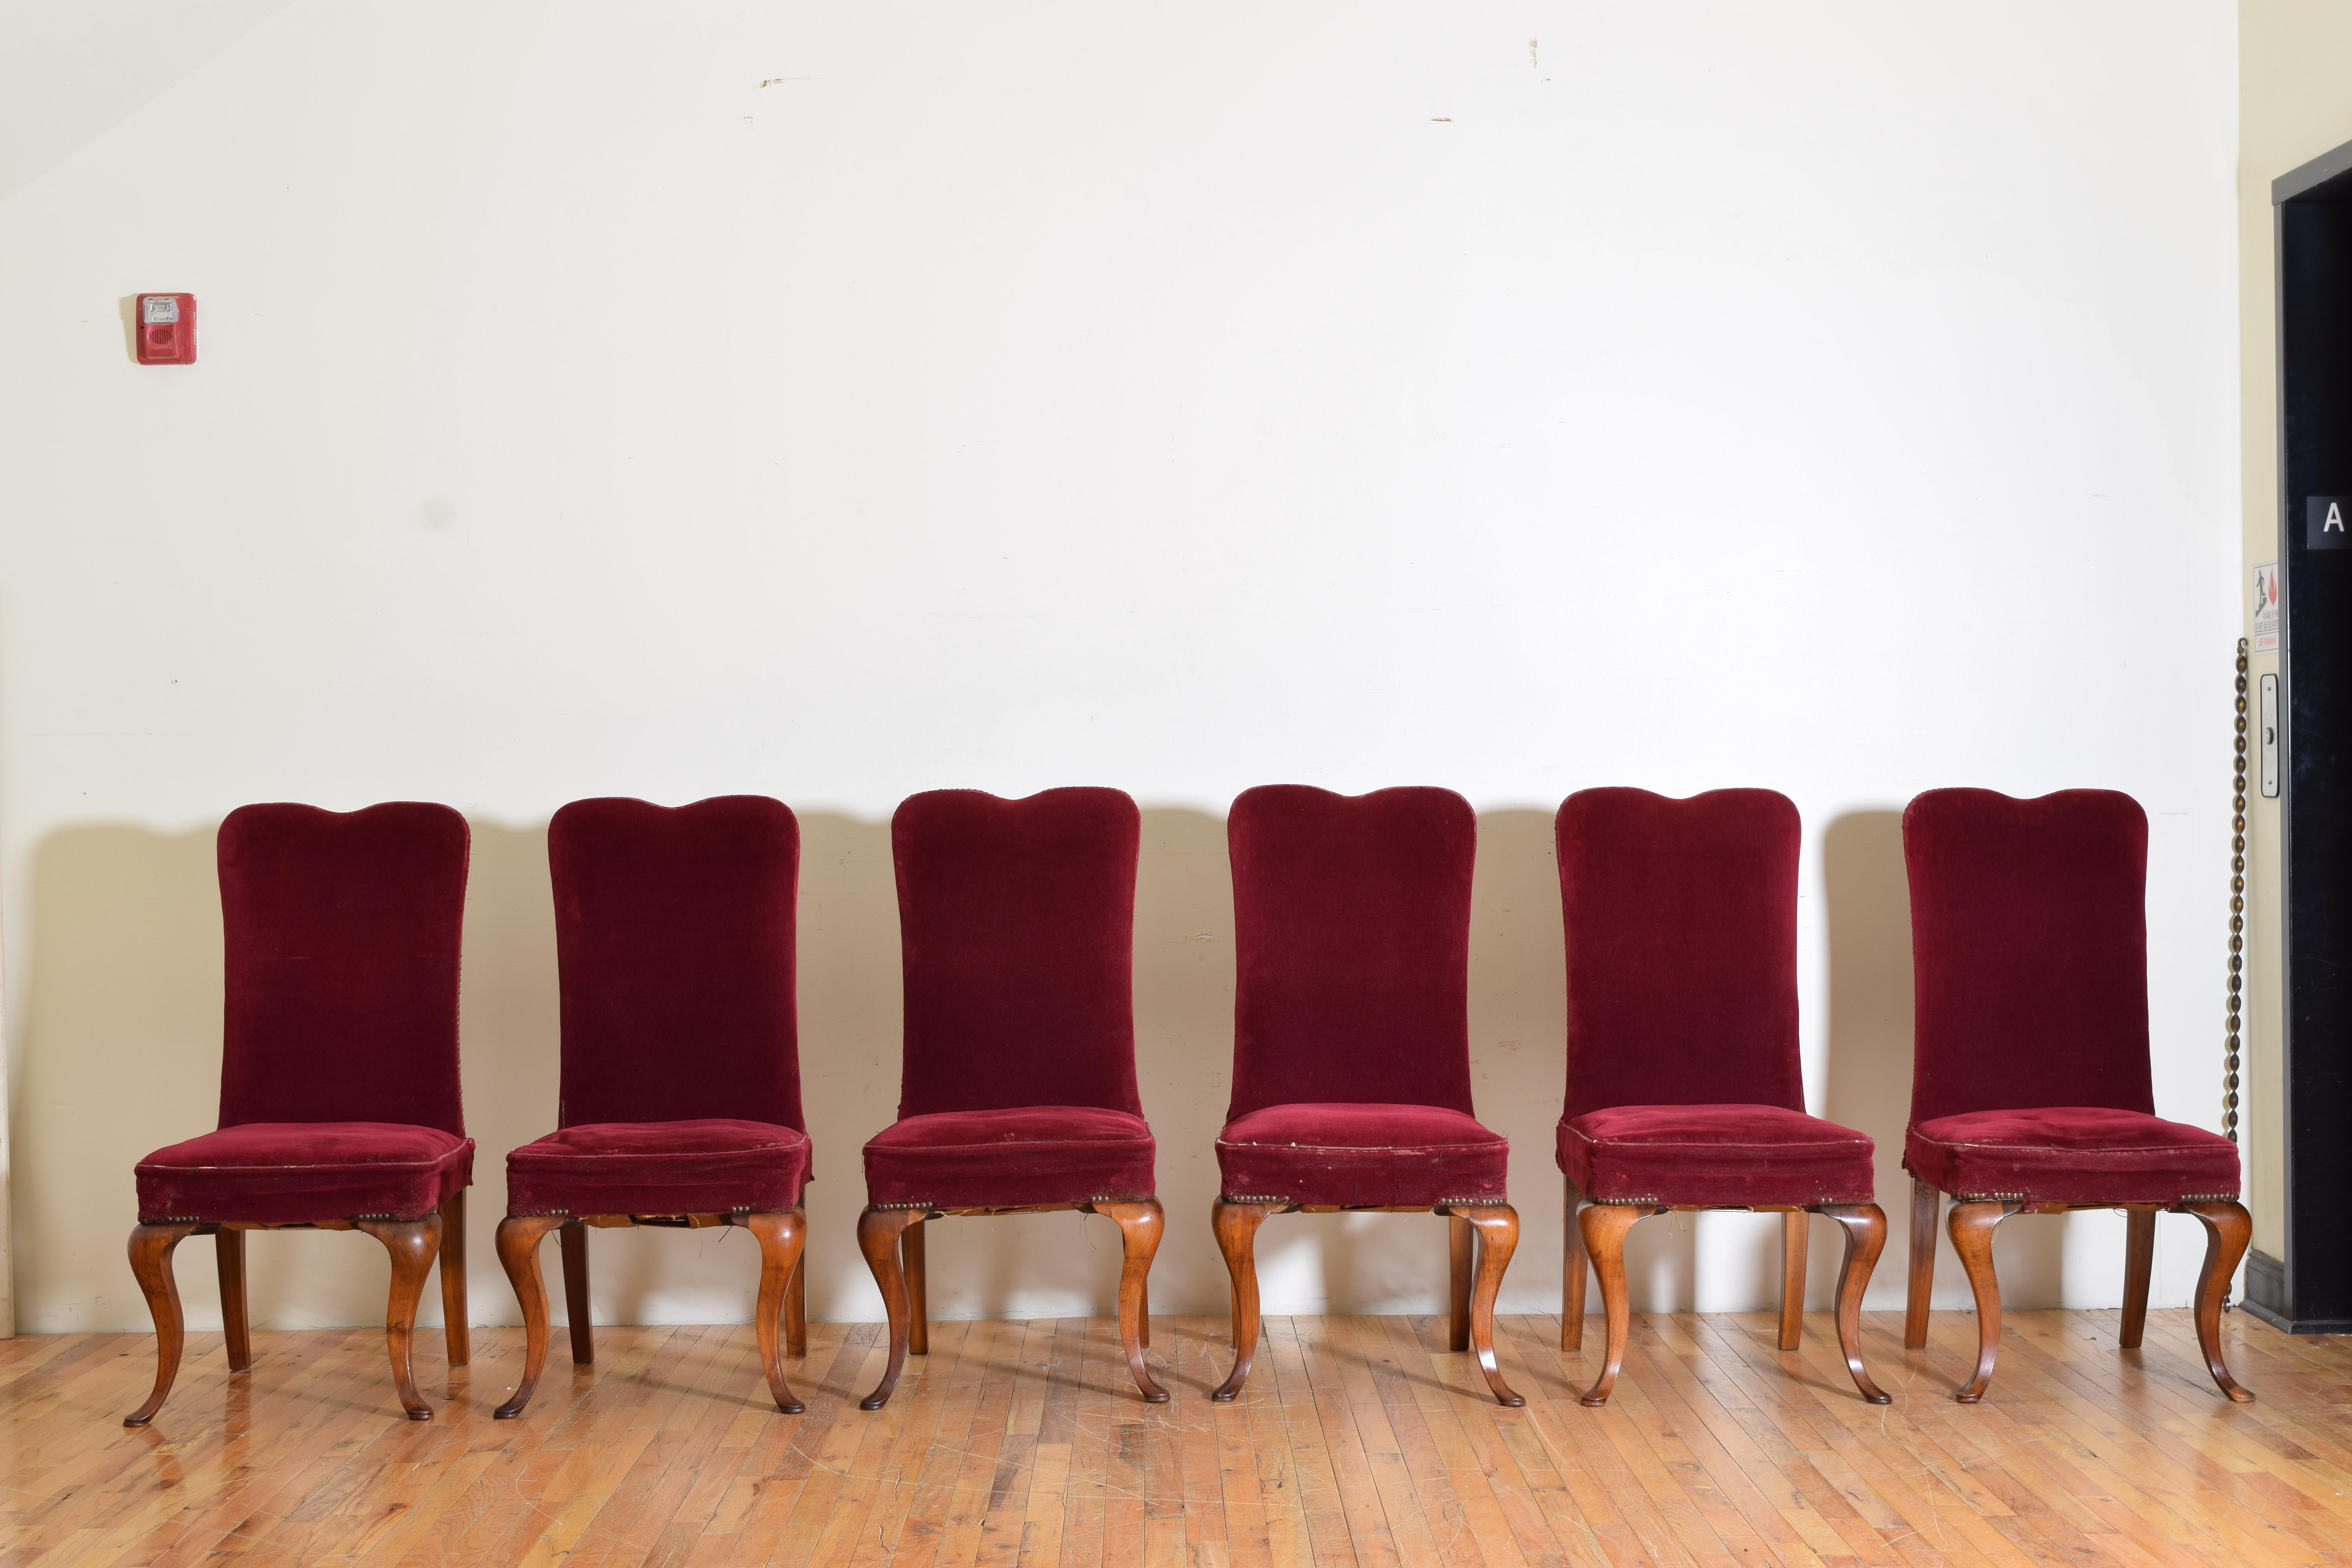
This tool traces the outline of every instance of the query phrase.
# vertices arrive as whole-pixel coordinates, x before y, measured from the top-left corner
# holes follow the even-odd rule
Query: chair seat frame
[[[887,1360],[879,1384],[859,1402],[861,1410],[881,1410],[896,1390],[908,1353],[928,1355],[927,1261],[924,1227],[929,1221],[949,1217],[984,1217],[1073,1211],[1111,1218],[1119,1227],[1122,1242],[1122,1266],[1117,1307],[1121,1341],[1130,1373],[1145,1403],[1167,1403],[1171,1395],[1152,1376],[1143,1355],[1150,1345],[1149,1272],[1165,1227],[1164,1213],[1156,1195],[1134,1200],[1100,1199],[1072,1203],[991,1206],[961,1206],[921,1204],[869,1205],[859,1216],[858,1243],[884,1298],[888,1321]]]
[[[465,1189],[460,1189],[439,1208],[415,1219],[369,1216],[302,1223],[173,1220],[141,1223],[131,1232],[129,1263],[149,1307],[157,1337],[158,1362],[153,1388],[145,1403],[122,1420],[127,1428],[145,1427],[161,1409],[174,1383],[184,1348],[184,1318],[172,1260],[178,1244],[194,1235],[214,1237],[228,1363],[232,1375],[249,1371],[254,1362],[248,1317],[244,1242],[246,1232],[274,1230],[362,1231],[378,1239],[391,1255],[392,1275],[386,1318],[387,1347],[395,1391],[409,1419],[428,1422],[435,1413],[415,1389],[412,1359],[415,1320],[426,1275],[439,1263],[448,1365],[465,1367],[470,1360],[465,1254]]]
[[[1619,1377],[1630,1331],[1630,1302],[1623,1255],[1626,1236],[1640,1220],[1657,1214],[1714,1212],[1778,1213],[1782,1216],[1782,1278],[1778,1346],[1785,1353],[1801,1346],[1808,1260],[1809,1216],[1817,1214],[1841,1226],[1846,1241],[1835,1296],[1833,1318],[1841,1352],[1864,1402],[1883,1406],[1892,1400],[1869,1376],[1860,1352],[1860,1311],[1868,1281],[1884,1247],[1888,1222],[1877,1203],[1796,1205],[1718,1205],[1597,1200],[1587,1203],[1571,1179],[1565,1179],[1562,1352],[1580,1352],[1584,1327],[1588,1259],[1599,1279],[1605,1319],[1603,1363],[1594,1384],[1580,1399],[1585,1406],[1605,1406]]]
[[[589,1228],[709,1228],[733,1226],[751,1231],[761,1247],[761,1271],[753,1320],[761,1363],[775,1406],[783,1414],[801,1414],[806,1407],[786,1381],[783,1361],[806,1357],[804,1250],[807,1226],[803,1206],[785,1211],[737,1210],[669,1215],[509,1215],[499,1223],[496,1237],[498,1255],[522,1307],[526,1331],[526,1356],[523,1374],[510,1397],[494,1412],[497,1419],[519,1418],[531,1397],[544,1367],[551,1336],[549,1302],[539,1263],[540,1245],[551,1231],[559,1233],[572,1363],[577,1367],[594,1364],[587,1232]]]
[[[2126,1215],[2126,1279],[2118,1348],[2136,1352],[2142,1344],[2152,1268],[2155,1220],[2159,1212],[2193,1215],[2206,1230],[2207,1247],[2193,1302],[2198,1345],[2217,1388],[2233,1403],[2251,1403],[2255,1395],[2236,1382],[2226,1365],[2220,1336],[2223,1300],[2251,1240],[2252,1217],[2236,1196],[2186,1196],[2173,1203],[2037,1202],[2020,1197],[1954,1194],[1948,1228],[1970,1285],[1979,1318],[1979,1352],[1972,1377],[1954,1395],[1960,1404],[1980,1402],[1991,1380],[2001,1327],[2002,1304],[1991,1251],[1996,1228],[2011,1215],[2120,1208]],[[1906,1351],[1925,1349],[1932,1296],[1937,1215],[1945,1192],[1915,1176],[1905,1338]]]
[[[1515,1207],[1502,1200],[1402,1205],[1310,1204],[1280,1197],[1221,1197],[1213,1205],[1213,1229],[1230,1274],[1234,1366],[1211,1397],[1219,1403],[1237,1399],[1251,1372],[1260,1333],[1260,1310],[1254,1251],[1255,1233],[1265,1219],[1274,1215],[1350,1213],[1433,1214],[1449,1220],[1448,1352],[1473,1352],[1494,1399],[1504,1407],[1519,1407],[1525,1404],[1501,1375],[1494,1346],[1494,1312],[1500,1284],[1517,1243],[1519,1222]]]

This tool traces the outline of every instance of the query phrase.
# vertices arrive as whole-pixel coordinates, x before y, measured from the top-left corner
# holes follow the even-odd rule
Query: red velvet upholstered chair
[[[1501,1378],[1491,1341],[1494,1301],[1517,1238],[1517,1215],[1507,1200],[1507,1142],[1475,1120],[1466,1024],[1468,930],[1476,829],[1471,806],[1450,790],[1395,787],[1351,798],[1305,785],[1253,788],[1235,799],[1227,822],[1236,912],[1235,1071],[1227,1122],[1215,1144],[1222,1183],[1212,1222],[1232,1280],[1234,1368],[1212,1398],[1236,1398],[1250,1372],[1260,1330],[1254,1237],[1269,1214],[1362,1210],[1436,1213],[1451,1219],[1450,1345],[1475,1351],[1494,1397],[1507,1406],[1524,1403]]]
[[[1864,1292],[1885,1240],[1887,1221],[1874,1200],[1872,1139],[1805,1113],[1798,1029],[1795,935],[1801,825],[1795,806],[1774,791],[1733,788],[1678,801],[1637,789],[1605,788],[1571,795],[1555,818],[1567,947],[1567,1089],[1556,1154],[1567,1184],[1562,1350],[1581,1348],[1588,1256],[1600,1279],[1607,1327],[1603,1367],[1582,1404],[1605,1405],[1620,1372],[1631,1319],[1622,1251],[1628,1231],[1642,1218],[1669,1210],[1742,1209],[1782,1214],[1781,1350],[1797,1350],[1802,1328],[1808,1214],[1819,1213],[1842,1226],[1847,1241],[1835,1306],[1836,1331],[1851,1374],[1867,1403],[1890,1403],[1865,1373],[1859,1349],[1859,1315]]]
[[[625,797],[574,801],[557,811],[549,830],[561,998],[560,1130],[508,1156],[508,1215],[498,1229],[499,1256],[521,1303],[528,1335],[523,1377],[497,1416],[519,1416],[531,1395],[547,1357],[550,1315],[537,1256],[547,1233],[560,1231],[573,1364],[593,1363],[586,1227],[740,1226],[757,1238],[762,1265],[754,1322],[762,1365],[776,1406],[790,1414],[805,1408],[784,1379],[783,1356],[805,1354],[803,1191],[812,1153],[803,1118],[796,1037],[795,917],[799,839],[796,819],[782,803],[761,796],[722,796],[672,809]]]
[[[2127,1216],[2122,1348],[2137,1348],[2143,1331],[2158,1212],[2194,1215],[2209,1237],[2194,1308],[2197,1335],[2213,1380],[2232,1401],[2252,1400],[2226,1369],[2220,1339],[2221,1303],[2251,1237],[2235,1145],[2213,1132],[2154,1116],[2149,1047],[2145,916],[2146,816],[2127,795],[2075,789],[2023,800],[1980,789],[1941,789],[1916,796],[1903,816],[1915,952],[1915,1082],[1903,1164],[1915,1179],[1906,1346],[1925,1347],[1932,1288],[1937,1214],[1944,1193],[1954,1196],[1948,1228],[1973,1289],[1980,1325],[1978,1363],[1958,1401],[1980,1400],[1992,1374],[2002,1314],[1991,1249],[1995,1227],[2011,1214],[2121,1207]]]
[[[907,1353],[928,1352],[924,1226],[931,1218],[1069,1209],[1106,1215],[1120,1226],[1124,1259],[1117,1310],[1130,1373],[1147,1402],[1168,1400],[1143,1361],[1149,1340],[1148,1274],[1165,1222],[1156,1194],[1155,1143],[1141,1112],[1135,1071],[1131,992],[1133,902],[1140,821],[1132,799],[1114,789],[1062,787],[1012,801],[971,789],[914,795],[894,813],[892,837],[901,928],[904,998],[902,1092],[898,1121],[864,1148],[869,1204],[859,1220],[859,1244],[885,1299],[890,1335],[886,1372],[861,1408],[879,1409],[894,1393]]]
[[[366,1231],[384,1245],[393,1263],[386,1330],[394,1386],[411,1419],[432,1418],[414,1383],[410,1342],[424,1279],[439,1257],[449,1364],[468,1362],[463,1205],[475,1146],[463,1129],[457,1024],[460,935],[470,838],[466,819],[445,805],[394,802],[343,815],[301,805],[247,805],[229,814],[215,837],[226,967],[219,1130],[151,1153],[135,1167],[140,1222],[130,1236],[130,1263],[156,1324],[159,1365],[152,1394],[124,1425],[146,1426],[170,1394],[182,1354],[184,1325],[171,1262],[174,1247],[192,1234],[215,1236],[229,1364],[233,1373],[251,1367],[242,1238],[248,1229],[309,1228]]]

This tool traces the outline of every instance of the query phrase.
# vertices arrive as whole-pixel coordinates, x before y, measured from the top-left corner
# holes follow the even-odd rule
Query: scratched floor
[[[194,1336],[173,1400],[147,1432],[118,1426],[152,1375],[145,1335],[27,1336],[0,1342],[0,1564],[388,1563],[1732,1563],[2284,1564],[2352,1562],[2352,1344],[2287,1338],[2239,1313],[2228,1322],[2233,1367],[2260,1402],[2233,1408],[2205,1380],[2185,1312],[2153,1313],[2143,1352],[2117,1353],[2113,1312],[2012,1313],[1998,1376],[1982,1406],[1950,1403],[1974,1340],[1971,1316],[1939,1313],[1929,1350],[1906,1357],[1892,1314],[1869,1320],[1869,1358],[1897,1403],[1884,1411],[1859,1404],[1816,1316],[1801,1353],[1780,1354],[1766,1315],[1643,1318],[1613,1406],[1593,1412],[1572,1397],[1589,1359],[1557,1353],[1555,1318],[1507,1319],[1502,1359],[1527,1407],[1499,1410],[1426,1318],[1277,1318],[1244,1399],[1221,1407],[1204,1396],[1224,1370],[1223,1318],[1160,1319],[1152,1354],[1176,1402],[1153,1409],[1135,1399],[1108,1321],[942,1323],[885,1413],[855,1408],[878,1367],[873,1325],[816,1325],[793,1376],[810,1408],[795,1418],[770,1408],[746,1327],[607,1329],[593,1370],[556,1358],[525,1420],[492,1422],[520,1359],[520,1331],[476,1331],[474,1364],[451,1375],[434,1341],[418,1370],[439,1418],[421,1426],[394,1418],[376,1332],[261,1333],[255,1371],[231,1380],[217,1335]]]

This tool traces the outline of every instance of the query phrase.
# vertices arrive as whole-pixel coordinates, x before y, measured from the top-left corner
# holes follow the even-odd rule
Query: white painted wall
[[[542,826],[568,797],[772,792],[804,814],[803,1032],[814,1140],[813,1311],[879,1315],[852,1241],[860,1145],[895,1103],[897,961],[884,823],[900,795],[930,785],[1121,784],[1150,806],[1138,942],[1142,1075],[1171,1224],[1153,1293],[1164,1310],[1223,1308],[1206,1215],[1230,1051],[1231,925],[1220,814],[1252,783],[1450,784],[1484,813],[1473,1023],[1481,1112],[1513,1138],[1526,1233],[1506,1308],[1557,1310],[1561,992],[1549,809],[1580,785],[1774,785],[1808,821],[1802,963],[1809,1076],[1820,1106],[1881,1139],[1881,1194],[1898,1217],[1874,1300],[1898,1299],[1910,994],[1895,810],[1926,786],[2123,787],[2149,808],[2158,1100],[2165,1114],[2216,1125],[2238,505],[2233,14],[2206,4],[1207,6],[1171,19],[1076,5],[331,5],[304,0],[0,205],[0,765],[19,1326],[38,1331],[144,1324],[121,1252],[139,1154],[211,1125],[220,1000],[210,828],[241,801],[447,800],[476,823],[465,1019],[469,1119],[483,1145],[473,1259],[478,1320],[514,1320],[488,1246],[506,1151],[552,1121],[555,1005]],[[1109,1299],[1110,1227],[1067,1216],[946,1226],[931,1254],[941,1314],[1075,1312]],[[1267,1309],[1435,1307],[1442,1226],[1360,1215],[1267,1227]],[[746,1317],[754,1270],[740,1237],[600,1236],[600,1312],[639,1319]],[[1771,1220],[1730,1215],[1644,1226],[1635,1270],[1642,1304],[1740,1308],[1771,1300]],[[384,1267],[360,1238],[286,1235],[255,1243],[256,1317],[275,1326],[373,1321]],[[2122,1228],[2103,1215],[2018,1223],[2000,1244],[2012,1302],[2113,1303]],[[132,365],[121,301],[166,288],[199,296],[201,363]],[[2200,1245],[2189,1223],[2159,1227],[2158,1298],[2185,1302]],[[209,1267],[194,1247],[182,1268],[194,1321],[214,1321]]]
[[[0,0],[0,199],[4,199],[203,66],[290,0]],[[167,160],[154,174],[157,180],[176,177]]]

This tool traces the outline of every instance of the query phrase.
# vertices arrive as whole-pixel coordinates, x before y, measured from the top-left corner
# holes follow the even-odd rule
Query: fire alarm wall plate
[[[195,363],[195,300],[191,293],[153,293],[137,295],[136,349],[138,362],[143,364],[185,364]]]

